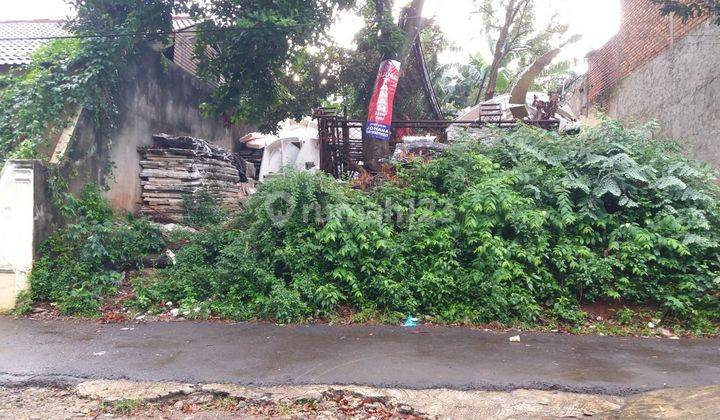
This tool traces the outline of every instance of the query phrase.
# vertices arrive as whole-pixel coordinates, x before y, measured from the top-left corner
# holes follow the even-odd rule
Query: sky
[[[570,59],[574,61],[574,67],[578,72],[586,69],[584,57],[587,53],[602,46],[618,30],[620,22],[620,0],[538,0],[538,25],[544,25],[556,12],[558,22],[570,24],[569,34],[578,34],[582,36],[581,40],[565,49],[559,59]],[[426,0],[424,12],[425,17],[432,17],[445,30],[448,37],[461,50],[446,53],[440,59],[444,62],[463,61],[471,54],[489,55],[486,38],[481,31],[481,19],[473,10],[473,0]],[[62,0],[0,0],[0,20],[52,18],[64,18],[72,11]],[[347,46],[351,45],[354,34],[362,23],[360,19],[345,17],[333,30],[339,43]],[[410,0],[398,0],[398,6]]]

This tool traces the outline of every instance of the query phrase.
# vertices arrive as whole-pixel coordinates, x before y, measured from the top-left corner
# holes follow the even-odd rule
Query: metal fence
[[[364,159],[363,146],[363,133],[364,121],[360,120],[348,119],[345,109],[333,108],[320,108],[313,114],[318,123],[320,146],[320,169],[337,178],[348,176],[361,172],[362,163]],[[480,111],[479,120],[467,121],[427,120],[398,120],[392,122],[392,134],[389,143],[390,149],[393,153],[398,143],[402,143],[402,136],[412,133],[421,133],[425,135],[434,136],[442,143],[447,142],[447,129],[451,126],[460,126],[474,128],[493,126],[505,129],[510,129],[522,123],[515,120],[503,120],[498,110],[493,110]],[[559,126],[559,120],[541,120],[525,121],[524,124],[535,126],[549,130],[557,130]]]

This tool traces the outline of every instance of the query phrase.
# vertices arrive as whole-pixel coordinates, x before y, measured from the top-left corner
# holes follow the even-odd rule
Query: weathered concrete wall
[[[589,86],[588,81],[588,76],[587,74],[580,77],[574,84],[566,95],[565,100],[572,110],[574,115],[578,117],[588,116],[589,111],[588,94],[588,90]]]
[[[682,38],[697,26],[707,22],[710,18],[707,14],[684,21],[676,16],[662,16],[660,7],[649,0],[621,0],[622,10],[622,20],[618,33],[607,42],[603,47],[588,54],[589,71],[588,76],[588,97],[590,101],[595,101],[597,97],[607,90],[613,87],[615,83],[637,70],[641,66],[659,55],[672,46],[675,41]]]
[[[662,54],[651,60],[617,83],[615,87],[603,94],[597,102],[609,116],[624,120],[643,122],[655,119],[660,123],[663,135],[684,140],[691,156],[701,159],[720,169],[720,70],[720,27],[708,21],[696,27],[683,38],[678,40]]]
[[[78,191],[88,182],[106,183],[109,188],[106,195],[115,208],[134,212],[138,210],[141,194],[139,175],[140,171],[138,147],[151,144],[151,134],[168,133],[176,135],[190,135],[207,140],[232,151],[234,140],[251,131],[251,127],[235,126],[227,129],[221,120],[202,117],[199,110],[200,104],[208,99],[211,93],[211,88],[173,63],[163,59],[159,53],[147,47],[131,66],[130,70],[123,75],[119,103],[119,116],[116,127],[107,135],[97,131],[89,113],[85,112],[75,131],[73,141],[67,154],[73,168],[69,171],[71,191]],[[111,162],[114,166],[111,178],[103,178],[103,169]],[[108,138],[111,144],[107,148]]]

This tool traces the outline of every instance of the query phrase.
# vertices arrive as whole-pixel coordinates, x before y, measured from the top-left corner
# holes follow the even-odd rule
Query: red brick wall
[[[680,19],[661,15],[659,7],[648,0],[622,0],[623,15],[620,30],[606,45],[588,55],[589,66],[588,75],[588,101],[592,102],[614,85],[618,81],[663,52],[671,45],[673,41],[684,36],[697,25],[705,21],[707,17],[697,18],[684,23]]]

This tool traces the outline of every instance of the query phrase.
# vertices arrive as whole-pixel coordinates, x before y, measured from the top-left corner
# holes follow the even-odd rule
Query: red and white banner
[[[394,103],[396,91],[398,86],[400,69],[400,62],[393,60],[386,60],[381,63],[375,85],[374,92],[369,105],[368,119],[366,127],[366,135],[375,139],[387,141],[390,137]]]

